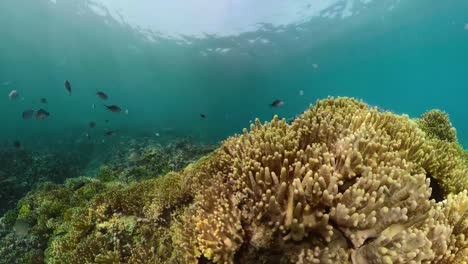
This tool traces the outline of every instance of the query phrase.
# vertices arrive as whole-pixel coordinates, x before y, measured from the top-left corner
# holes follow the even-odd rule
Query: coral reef
[[[451,122],[447,113],[437,109],[433,109],[422,114],[422,115],[417,121],[420,127],[429,137],[450,142],[456,142],[457,140],[456,131]]]
[[[142,240],[141,250],[136,249],[135,254],[142,254],[142,250],[148,253],[153,246],[150,242],[159,241],[167,246],[171,245],[162,237],[167,237],[167,228],[152,229],[146,225],[148,217],[162,223],[159,216],[164,215],[170,221],[169,208],[178,208],[183,204],[185,192],[170,187],[177,185],[180,181],[176,174],[169,174],[161,179],[144,181],[137,183],[137,180],[152,178],[165,174],[172,170],[179,170],[195,159],[212,150],[214,146],[193,144],[190,140],[178,140],[165,145],[149,144],[147,140],[140,140],[127,145],[112,153],[112,162],[107,166],[102,167],[96,179],[84,178],[67,179],[63,185],[50,182],[41,183],[18,203],[16,210],[9,210],[0,221],[0,263],[44,263],[44,252],[49,244],[58,245],[62,242],[70,243],[73,239],[78,247],[82,239],[91,243],[90,248],[98,242],[88,237],[95,234],[92,228],[99,228],[100,232],[106,227],[112,227],[107,237],[111,237],[111,231],[120,232],[130,232],[127,237],[135,237],[133,227],[143,227],[135,230],[140,234],[151,234],[154,240]],[[60,258],[59,263],[72,253],[65,249],[63,255],[50,257],[48,263]],[[95,261],[103,261],[109,257],[105,251]],[[144,204],[149,204],[152,199],[159,202],[144,209]],[[21,225],[26,229],[20,232],[14,228]],[[129,155],[139,153],[136,159],[129,159]],[[115,211],[119,217],[115,217],[108,210]],[[159,254],[170,251],[160,250]],[[112,243],[103,239],[102,243]],[[135,255],[133,259],[142,258]],[[71,263],[84,263],[80,261]],[[106,217],[112,215],[111,219]]]
[[[14,208],[19,199],[23,197],[27,192],[33,189],[38,184],[49,181],[57,183],[63,183],[65,179],[80,176],[84,168],[89,160],[87,155],[83,155],[80,151],[43,148],[40,150],[16,150],[9,147],[5,146],[0,149],[0,183],[2,187],[0,190],[0,214],[3,214],[6,210]]]
[[[168,162],[158,163],[159,154],[150,150],[145,154],[120,165],[103,169],[98,179],[88,180],[77,188],[72,184],[43,189],[29,195],[19,203],[17,211],[5,215],[2,222],[6,229],[17,226],[14,236],[26,236],[12,240],[12,230],[0,237],[0,247],[22,242],[26,246],[16,250],[27,263],[301,263],[465,263],[468,258],[468,170],[465,151],[455,142],[433,135],[421,128],[421,122],[374,108],[351,98],[329,98],[318,102],[289,124],[275,116],[271,122],[262,124],[258,120],[240,135],[229,138],[214,152],[187,166],[184,170],[153,178],[147,176],[166,172]],[[29,232],[20,232],[22,220],[29,225]],[[90,189],[85,196],[79,194],[81,189]],[[141,174],[135,168],[142,166],[146,171]]]
[[[98,193],[105,189],[105,185],[98,181],[93,179],[81,178],[68,179],[64,184],[56,184],[48,182],[40,184],[37,189],[31,192],[18,203],[17,210],[9,210],[0,221],[0,254],[2,257],[0,263],[43,263],[44,258],[43,253],[47,245],[47,241],[54,236],[61,236],[56,231],[58,226],[64,221],[72,208],[83,206]]]
[[[452,143],[438,139],[426,140],[426,135],[408,116],[398,116],[388,112],[381,112],[355,100],[344,98],[330,98],[317,103],[290,125],[276,117],[269,123],[252,125],[250,133],[245,129],[242,135],[228,139],[213,156],[212,163],[198,177],[203,187],[196,192],[194,205],[190,207],[180,230],[184,234],[179,242],[187,263],[196,263],[202,259],[216,263],[417,263],[425,262],[454,263],[466,260],[468,247],[467,210],[467,170],[459,151]],[[436,203],[431,187],[433,180],[443,193]]]
[[[132,184],[126,188],[111,188],[99,195],[85,208],[79,208],[70,218],[65,220],[58,229],[67,232],[63,236],[52,238],[47,253],[47,263],[166,263],[162,260],[171,259],[172,247],[172,232],[170,227],[180,214],[180,210],[191,201],[190,192],[180,174],[170,173],[165,176]]]
[[[101,166],[96,178],[104,181],[117,180],[123,182],[131,182],[144,179],[153,178],[167,173],[173,171],[179,171],[202,156],[211,152],[217,147],[214,145],[206,145],[196,144],[188,139],[179,139],[163,145],[146,140],[131,140],[123,147],[116,150],[114,155],[109,158],[105,166]]]

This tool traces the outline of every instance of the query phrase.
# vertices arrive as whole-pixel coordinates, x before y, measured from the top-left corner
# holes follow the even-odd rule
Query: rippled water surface
[[[468,2],[456,0],[450,2],[413,0],[387,1],[358,0],[284,1],[277,0],[239,1],[226,0],[220,1],[196,0],[182,1],[78,0],[5,0],[0,2],[0,78],[1,142],[20,140],[24,145],[45,144],[85,140],[88,135],[101,144],[105,132],[116,131],[115,141],[120,136],[159,135],[160,139],[188,135],[204,141],[217,141],[238,132],[256,117],[266,120],[275,114],[287,118],[302,112],[312,101],[329,96],[352,96],[386,109],[416,117],[428,109],[439,108],[448,112],[462,143],[468,144],[467,102],[468,94]],[[31,109],[47,108],[51,115],[44,121],[22,119],[21,112]],[[117,104],[123,109],[120,115],[105,110],[104,104]],[[108,93],[109,99],[104,102],[95,95],[97,89]],[[9,100],[8,93],[15,88],[21,96],[18,100]],[[71,97],[66,91],[63,83],[69,79],[73,89]],[[276,99],[284,100],[284,105],[278,108],[268,106]],[[96,122],[96,128],[91,130],[87,127],[90,121]],[[47,106],[40,103],[40,98],[47,98]]]

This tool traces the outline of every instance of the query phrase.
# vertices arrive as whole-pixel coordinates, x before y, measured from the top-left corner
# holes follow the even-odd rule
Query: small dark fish
[[[45,104],[47,104],[47,99],[45,98],[41,98],[40,101],[40,103]]]
[[[69,92],[69,95],[71,95],[72,91],[71,85],[69,81],[67,79],[64,84],[65,89]]]
[[[36,119],[41,120],[43,120],[47,118],[50,114],[50,113],[43,109],[39,109],[36,113]]]
[[[284,104],[284,101],[283,101],[279,99],[278,99],[274,101],[269,105],[272,107],[278,107]]]
[[[97,91],[96,94],[98,97],[104,100],[107,100],[108,98],[108,97],[105,93],[101,91]]]
[[[206,115],[204,114],[200,114],[201,119],[202,118],[206,118]]]
[[[115,113],[119,113],[121,112],[121,108],[119,106],[115,105],[108,105],[110,106],[104,105],[108,110]]]
[[[92,121],[90,122],[89,123],[89,128],[94,128],[96,125],[96,123]]]
[[[105,122],[106,123],[108,123],[110,121],[106,119]]]
[[[18,141],[14,141],[13,145],[15,149],[19,150],[20,148],[21,150],[21,143]]]
[[[22,114],[22,118],[25,119],[31,119],[33,116],[35,112],[33,109],[31,109],[24,111]]]
[[[116,131],[108,131],[104,133],[106,134],[104,135],[108,136],[112,136],[115,132]]]

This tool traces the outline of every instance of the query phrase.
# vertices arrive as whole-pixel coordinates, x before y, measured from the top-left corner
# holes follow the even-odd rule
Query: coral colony
[[[438,111],[429,112],[417,120],[377,109],[351,98],[329,98],[318,102],[289,124],[275,116],[271,122],[262,124],[257,120],[240,135],[227,138],[219,148],[178,172],[170,172],[163,176],[121,183],[113,170],[105,170],[105,177],[69,179],[64,185],[45,185],[30,193],[18,203],[17,209],[6,214],[2,220],[6,234],[1,239],[1,255],[6,256],[15,250],[24,263],[316,263],[466,263],[468,256],[468,157],[456,140],[456,135],[445,113]]]

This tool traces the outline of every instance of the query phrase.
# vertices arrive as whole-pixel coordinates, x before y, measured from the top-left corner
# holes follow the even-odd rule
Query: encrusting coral
[[[45,263],[360,263],[468,263],[468,171],[465,153],[457,143],[429,135],[420,127],[420,123],[408,117],[382,111],[350,98],[329,98],[320,101],[289,124],[275,116],[271,122],[262,124],[258,120],[240,135],[229,138],[214,152],[187,167],[182,172],[172,172],[159,178],[142,180],[126,185],[110,182],[88,202],[67,210],[60,222],[52,221],[55,235],[48,238]]]

